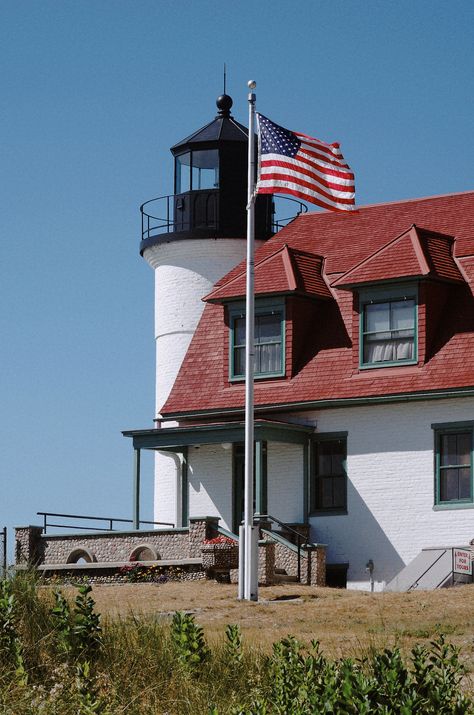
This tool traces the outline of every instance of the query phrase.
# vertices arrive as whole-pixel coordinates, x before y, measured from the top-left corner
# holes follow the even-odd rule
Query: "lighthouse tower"
[[[140,252],[153,269],[155,274],[156,404],[157,418],[168,397],[204,308],[203,298],[217,281],[246,256],[247,149],[248,130],[231,116],[232,98],[225,94],[217,98],[218,113],[214,120],[171,148],[174,159],[174,194],[150,200],[142,205],[142,237]],[[181,513],[179,489],[180,457],[169,453],[155,453],[155,520],[183,525],[187,516]],[[256,247],[271,236],[272,202],[270,195],[258,198],[256,209]]]

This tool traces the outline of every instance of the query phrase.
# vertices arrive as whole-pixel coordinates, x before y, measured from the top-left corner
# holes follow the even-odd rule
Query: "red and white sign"
[[[471,575],[472,573],[471,550],[453,549],[453,571],[456,573]]]

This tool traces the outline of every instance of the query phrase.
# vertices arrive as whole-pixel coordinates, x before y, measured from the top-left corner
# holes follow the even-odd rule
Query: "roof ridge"
[[[416,198],[401,199],[394,201],[392,201],[361,205],[356,207],[358,212],[359,211],[366,209],[395,205],[427,201],[435,199],[447,198],[474,194],[474,189],[464,191],[447,193],[445,194],[438,194],[430,196],[424,196]],[[324,210],[320,211],[308,211],[307,213],[298,215],[295,219],[302,220],[311,217],[333,215],[334,212],[330,210]],[[357,215],[357,212],[346,212],[339,215],[344,216]]]
[[[336,284],[347,276],[357,271],[359,267],[369,262],[379,254],[384,251],[403,237],[411,232],[413,228],[417,229],[416,228],[415,224],[411,224],[410,228],[406,229],[395,237],[396,238],[391,239],[385,244],[363,259],[357,264],[344,273],[330,285],[336,286]]]

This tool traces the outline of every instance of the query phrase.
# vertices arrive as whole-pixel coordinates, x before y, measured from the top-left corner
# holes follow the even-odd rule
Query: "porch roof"
[[[185,447],[194,445],[244,442],[245,423],[241,421],[211,424],[141,430],[130,430],[121,432],[124,436],[132,438],[134,449],[143,449],[181,452]],[[308,437],[315,432],[315,426],[274,421],[256,420],[254,427],[255,441],[272,441],[301,444],[307,443]]]

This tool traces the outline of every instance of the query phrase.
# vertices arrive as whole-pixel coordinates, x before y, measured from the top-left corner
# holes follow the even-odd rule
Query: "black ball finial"
[[[224,94],[217,97],[216,103],[218,110],[218,116],[225,117],[230,116],[230,110],[233,104],[232,98],[228,94]]]

